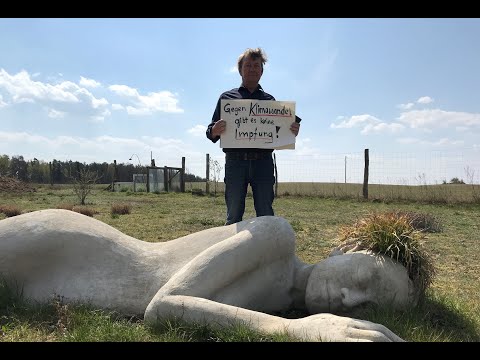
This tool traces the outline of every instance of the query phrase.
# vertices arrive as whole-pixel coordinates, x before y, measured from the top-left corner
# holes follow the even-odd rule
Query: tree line
[[[70,160],[64,161],[53,159],[50,163],[36,158],[32,160],[25,160],[22,155],[18,155],[10,157],[7,155],[0,155],[0,176],[14,177],[22,181],[43,184],[66,184],[71,183],[78,178],[82,171],[88,171],[97,174],[100,183],[109,184],[115,181],[121,181],[128,182],[133,180],[133,174],[146,174],[146,166],[121,163],[109,163],[105,162],[101,163],[94,162],[89,164]],[[205,181],[207,179],[185,172],[185,182],[196,182]]]

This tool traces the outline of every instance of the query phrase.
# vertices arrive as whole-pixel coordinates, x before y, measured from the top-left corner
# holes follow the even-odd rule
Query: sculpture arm
[[[293,281],[294,266],[294,232],[285,220],[278,219],[265,222],[261,221],[225,240],[215,244],[198,255],[175,274],[170,279],[157,293],[146,308],[144,321],[151,323],[172,318],[180,319],[189,323],[205,323],[212,326],[230,326],[237,322],[241,322],[258,331],[269,334],[285,332],[302,340],[313,341],[402,341],[397,336],[383,326],[364,321],[327,314],[318,314],[299,319],[288,319],[268,314],[266,310],[274,308],[264,304],[270,302],[278,309],[287,310],[291,302],[289,295]]]
[[[166,295],[189,295],[213,300],[220,293],[225,293],[226,289],[237,289],[230,291],[231,295],[248,296],[243,292],[253,292],[252,284],[266,288],[280,287],[287,288],[292,285],[288,282],[293,280],[293,265],[295,246],[295,234],[287,221],[281,218],[273,217],[268,220],[253,220],[238,232],[232,236],[209,247],[196,256],[172,276],[166,284],[160,289],[154,298]],[[271,267],[280,264],[292,264],[291,266],[275,267],[276,273]],[[279,278],[286,281],[279,286]]]
[[[366,342],[399,342],[404,341],[384,326],[367,321],[338,316],[331,314],[318,314],[298,319],[288,319],[235,306],[228,305],[201,298],[181,295],[163,296],[158,302],[150,303],[145,313],[145,321],[152,324],[161,319],[177,318],[188,323],[207,324],[213,327],[227,327],[239,323],[266,334],[284,333],[303,341]]]

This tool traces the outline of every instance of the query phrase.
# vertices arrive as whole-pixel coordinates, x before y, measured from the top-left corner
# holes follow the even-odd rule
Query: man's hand
[[[214,124],[211,131],[212,137],[213,138],[219,137],[225,130],[226,128],[226,121],[222,119],[220,119]]]
[[[300,124],[296,122],[295,122],[291,124],[290,129],[295,136],[297,136],[299,132],[300,126]]]

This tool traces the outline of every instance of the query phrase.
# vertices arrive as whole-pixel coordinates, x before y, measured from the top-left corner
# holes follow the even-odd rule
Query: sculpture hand
[[[378,324],[363,320],[359,320],[351,318],[338,316],[331,314],[318,314],[298,319],[291,321],[287,330],[288,333],[304,341],[333,341],[342,342],[346,341],[351,342],[403,342],[404,340],[399,337],[383,325]]]

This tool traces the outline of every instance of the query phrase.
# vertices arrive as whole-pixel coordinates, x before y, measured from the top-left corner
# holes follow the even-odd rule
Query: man
[[[225,170],[225,198],[227,209],[227,217],[225,226],[242,221],[245,209],[245,201],[248,185],[252,188],[256,216],[274,215],[273,207],[274,193],[273,187],[275,182],[274,168],[272,155],[273,149],[243,148],[223,148],[226,155]],[[226,128],[226,121],[220,118],[221,99],[236,99],[275,100],[273,96],[265,92],[259,83],[261,77],[263,73],[263,67],[267,60],[266,56],[261,48],[253,49],[248,48],[238,59],[238,70],[242,78],[242,83],[240,87],[224,92],[220,97],[210,123],[205,134],[213,143],[217,142]],[[301,120],[297,115],[295,122],[291,125],[290,129],[294,135],[298,135]]]

